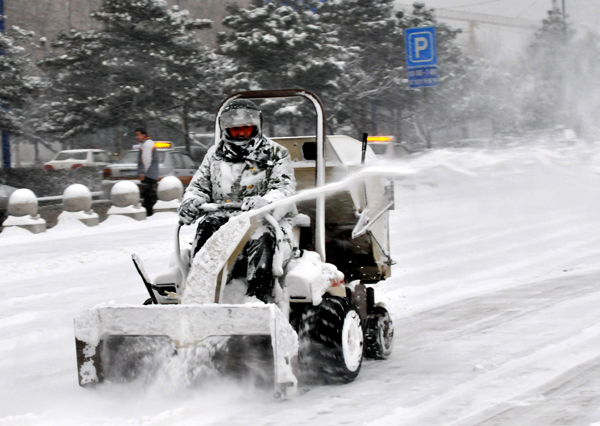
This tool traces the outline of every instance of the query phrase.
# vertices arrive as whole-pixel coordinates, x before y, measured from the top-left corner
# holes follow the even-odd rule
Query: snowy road
[[[133,251],[143,258],[150,273],[165,266],[172,244],[175,216],[157,215],[143,224],[111,219],[94,230],[61,224],[44,235],[31,236],[18,232],[2,232],[0,239],[0,425],[329,425],[431,425],[482,426],[555,425],[588,426],[600,423],[600,174],[600,153],[535,149],[515,149],[493,153],[441,151],[390,166],[415,169],[415,177],[396,185],[397,207],[391,219],[394,265],[393,278],[378,285],[378,294],[386,303],[396,324],[396,347],[389,361],[366,361],[357,380],[350,385],[314,388],[290,401],[274,401],[269,393],[220,379],[192,389],[167,377],[145,390],[128,386],[106,386],[93,392],[77,387],[72,319],[81,311],[102,302],[141,303],[147,296],[130,260]]]

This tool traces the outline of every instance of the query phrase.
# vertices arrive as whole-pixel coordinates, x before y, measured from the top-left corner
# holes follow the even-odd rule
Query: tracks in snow
[[[397,344],[394,358],[388,361],[393,370],[402,371],[393,384],[405,383],[410,388],[409,392],[388,386],[386,392],[396,392],[395,405],[399,408],[372,423],[379,425],[456,425],[464,426],[487,425],[589,425],[591,420],[598,419],[600,394],[593,389],[600,383],[600,315],[597,309],[600,299],[600,273],[537,282],[468,299],[417,314],[396,323]],[[375,380],[383,378],[386,372],[373,370]],[[386,369],[385,364],[379,364],[376,368]]]

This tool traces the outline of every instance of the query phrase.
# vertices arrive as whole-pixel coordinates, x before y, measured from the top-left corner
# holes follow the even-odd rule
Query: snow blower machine
[[[317,122],[317,136],[271,138],[288,150],[292,159],[298,192],[294,195],[256,210],[235,213],[204,245],[191,260],[189,247],[180,248],[179,226],[176,233],[175,248],[169,269],[153,278],[146,273],[140,259],[133,254],[133,261],[150,295],[144,305],[100,305],[81,314],[74,320],[79,384],[85,388],[103,381],[126,380],[149,365],[148,360],[160,353],[168,357],[176,357],[185,350],[204,344],[211,339],[219,340],[211,354],[211,362],[220,372],[243,370],[243,360],[253,358],[256,365],[268,372],[262,378],[278,397],[289,397],[297,392],[298,382],[309,384],[349,383],[357,377],[364,357],[372,359],[386,359],[392,351],[393,327],[389,314],[381,303],[376,303],[373,284],[390,277],[392,261],[389,248],[388,213],[394,206],[393,182],[375,174],[365,174],[359,179],[350,178],[376,157],[366,143],[346,136],[325,136],[325,119],[322,104],[313,93],[297,89],[240,92],[225,99],[216,117],[215,143],[219,134],[219,117],[225,105],[233,99],[304,98],[315,106]],[[228,295],[241,282],[233,273],[235,261],[260,220],[271,220],[277,207],[295,205],[298,213],[293,222],[293,255],[276,275],[274,303],[245,303]],[[212,209],[232,207],[211,205]]]

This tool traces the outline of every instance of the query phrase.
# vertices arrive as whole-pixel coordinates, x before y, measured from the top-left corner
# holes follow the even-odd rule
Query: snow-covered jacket
[[[296,186],[291,158],[286,148],[261,135],[252,141],[251,148],[246,155],[239,157],[239,161],[228,159],[233,156],[228,155],[224,140],[209,149],[203,161],[186,190],[183,201],[193,198],[210,203],[241,203],[245,198],[258,195],[263,197],[270,203],[286,198],[294,194]],[[279,226],[279,230],[275,229],[267,218],[255,231],[250,239],[257,239],[268,229],[276,239],[276,248],[273,257],[273,274],[277,277],[282,275],[285,263],[291,258],[294,246],[293,241],[292,220],[297,208],[293,205],[283,207],[271,213]],[[199,220],[199,227],[211,215],[219,215],[228,216],[228,212],[218,211],[207,215]]]
[[[155,147],[155,143],[151,138],[147,138],[140,146],[140,150],[138,158],[138,174],[143,174],[147,177],[156,180],[159,178],[159,158],[157,149]]]
[[[196,198],[211,203],[241,202],[247,197],[258,195],[264,197],[269,203],[286,198],[294,194],[296,185],[291,158],[286,148],[263,136],[245,158],[238,162],[228,160],[223,152],[223,140],[218,144],[210,148],[198,170],[195,174],[186,191],[184,201],[190,198]]]

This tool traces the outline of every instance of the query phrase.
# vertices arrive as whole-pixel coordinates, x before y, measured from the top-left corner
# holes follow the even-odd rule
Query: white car
[[[50,161],[44,163],[43,170],[56,170],[75,169],[81,167],[94,167],[103,168],[113,162],[110,156],[106,151],[99,149],[74,149],[61,151]]]

